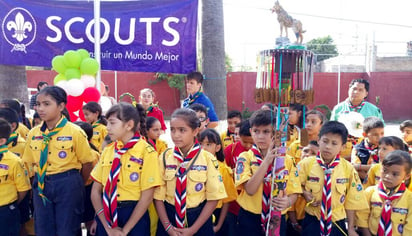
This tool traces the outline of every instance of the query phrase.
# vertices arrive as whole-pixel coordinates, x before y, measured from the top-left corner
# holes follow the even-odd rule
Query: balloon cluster
[[[68,95],[67,100],[67,108],[69,112],[71,120],[75,121],[79,119],[84,120],[84,115],[82,111],[83,104],[93,101],[98,102],[101,96],[99,92],[95,87],[96,84],[95,75],[99,69],[99,64],[95,59],[91,58],[87,50],[83,49],[78,49],[77,51],[69,50],[62,55],[55,56],[52,60],[52,67],[58,74],[54,79],[54,85],[58,86],[64,89]]]

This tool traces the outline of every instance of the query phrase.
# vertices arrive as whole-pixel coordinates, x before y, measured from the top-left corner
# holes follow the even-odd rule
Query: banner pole
[[[94,23],[95,21],[94,28],[94,54],[95,58],[99,65],[99,69],[96,74],[96,87],[102,95],[102,93],[104,91],[100,91],[101,85],[100,87],[101,81],[101,59],[100,55],[101,51],[100,44],[100,34],[101,36],[100,29],[100,0],[94,0]]]

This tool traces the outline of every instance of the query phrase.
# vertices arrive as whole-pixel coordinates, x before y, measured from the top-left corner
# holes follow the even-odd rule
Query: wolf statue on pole
[[[271,184],[271,198],[285,195],[286,182],[285,177],[287,170],[285,169],[286,143],[289,137],[288,133],[288,107],[290,103],[295,103],[307,105],[313,103],[314,94],[313,91],[313,73],[314,57],[313,53],[301,45],[295,45],[291,46],[283,46],[278,49],[265,50],[260,52],[259,62],[256,83],[255,95],[254,95],[256,103],[270,102],[278,109],[272,113],[276,116],[275,144],[276,147],[280,147],[278,154],[273,163]],[[265,228],[267,236],[272,236],[279,235],[281,216],[281,212],[275,209],[272,205],[270,208],[270,217]],[[301,132],[301,142],[305,143],[304,132],[304,128]]]

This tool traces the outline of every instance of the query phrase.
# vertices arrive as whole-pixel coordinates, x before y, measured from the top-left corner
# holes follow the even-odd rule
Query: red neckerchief
[[[373,148],[372,146],[369,146],[369,144],[367,140],[365,139],[364,141],[364,145],[367,150],[369,150],[370,154],[373,159],[373,163],[379,163],[379,156],[378,158],[377,151],[378,151],[377,147]]]
[[[389,196],[388,196],[386,192],[385,187],[382,182],[381,180],[377,186],[379,196],[381,197],[383,201],[383,205],[382,210],[380,221],[378,226],[378,230],[377,235],[380,236],[392,236],[392,223],[391,218],[392,206],[392,202],[397,199],[401,197],[404,192],[405,192],[406,188],[404,183],[401,183],[401,184],[396,192]]]
[[[352,105],[349,99],[346,101],[348,102],[350,111],[352,111],[359,112],[365,104],[367,102],[363,101],[359,104],[361,105],[356,106]]]

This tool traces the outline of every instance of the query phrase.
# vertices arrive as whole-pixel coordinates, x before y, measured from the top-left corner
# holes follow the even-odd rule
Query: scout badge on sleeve
[[[270,102],[277,106],[277,112],[272,115],[276,116],[275,143],[275,147],[278,147],[278,154],[273,163],[271,183],[271,199],[276,196],[283,196],[285,193],[286,184],[285,176],[289,171],[285,169],[286,143],[289,134],[287,130],[288,124],[288,108],[291,103],[296,103],[304,105],[308,105],[312,103],[314,98],[313,85],[313,72],[314,58],[313,53],[301,45],[289,45],[275,49],[265,50],[260,52],[255,92],[254,96],[257,103]],[[281,216],[281,211],[272,207],[272,201],[270,200],[270,209],[268,218],[263,228],[265,235],[272,236],[279,235]],[[301,134],[305,135],[305,129]]]

